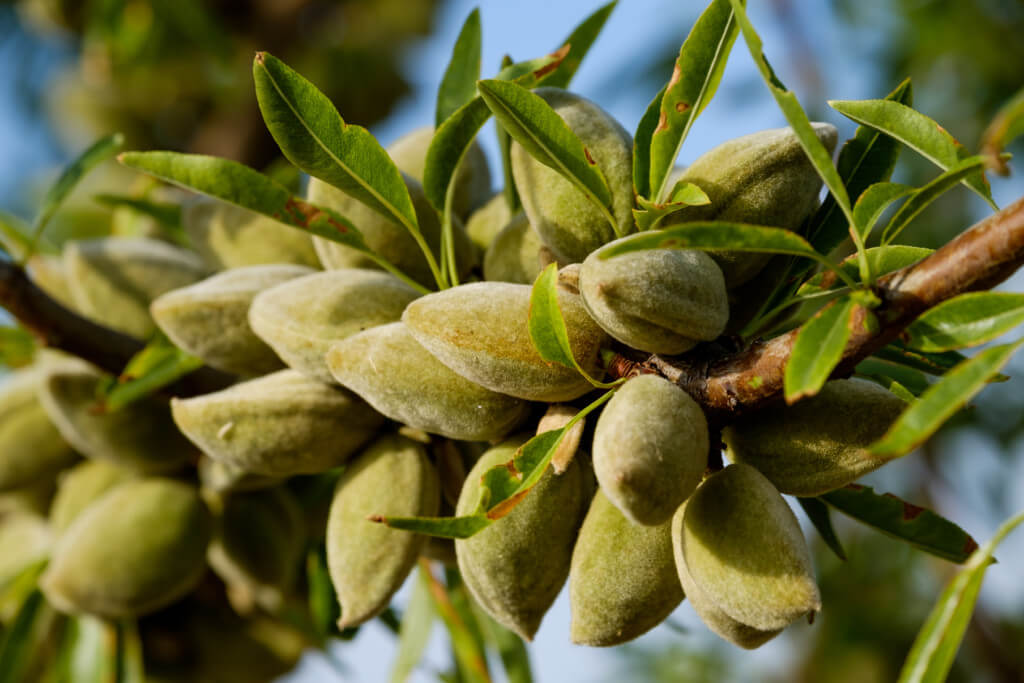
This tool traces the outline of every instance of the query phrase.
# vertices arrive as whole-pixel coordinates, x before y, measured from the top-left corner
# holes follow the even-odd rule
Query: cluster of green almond
[[[7,499],[56,485],[52,502],[15,506],[0,512],[0,570],[8,572],[48,556],[40,585],[58,610],[111,617],[136,616],[159,610],[195,589],[209,566],[237,600],[274,610],[287,601],[305,556],[306,536],[325,538],[328,569],[341,606],[340,626],[355,626],[383,612],[421,555],[456,565],[474,598],[496,621],[530,639],[558,593],[568,582],[575,642],[606,647],[633,639],[662,622],[686,596],[709,629],[741,647],[756,647],[821,606],[806,541],[782,494],[812,496],[841,487],[885,463],[867,450],[904,408],[903,400],[865,379],[833,380],[815,397],[755,413],[724,428],[728,466],[709,469],[709,453],[715,448],[703,410],[682,388],[657,375],[639,375],[618,386],[592,423],[578,422],[552,467],[506,514],[475,535],[452,542],[392,528],[370,518],[469,515],[479,508],[485,472],[512,461],[519,447],[539,432],[564,426],[591,398],[595,386],[578,370],[543,360],[529,334],[532,282],[552,262],[559,266],[558,305],[579,368],[600,380],[608,350],[676,355],[743,328],[780,275],[766,254],[656,249],[603,258],[603,250],[635,229],[631,136],[599,106],[564,89],[536,90],[578,137],[607,181],[616,228],[573,183],[513,142],[510,167],[523,209],[513,213],[503,193],[493,196],[486,158],[474,144],[456,175],[452,248],[462,284],[426,294],[352,249],[212,199],[191,201],[182,214],[191,250],[150,238],[109,238],[69,243],[58,260],[38,261],[33,273],[41,287],[81,315],[140,339],[160,330],[178,347],[241,379],[224,390],[180,400],[152,396],[111,412],[97,408],[102,373],[78,360],[48,354],[7,381],[0,395],[0,488]],[[711,219],[798,229],[817,205],[821,182],[792,131],[779,128],[743,136],[707,152],[675,177],[700,188],[710,201],[668,214],[665,225]],[[307,198],[352,220],[372,250],[422,286],[432,284],[429,262],[407,229],[343,191],[313,178]],[[408,187],[425,241],[439,255],[443,227],[420,184],[432,131],[424,128],[399,140],[388,150]],[[311,520],[286,480],[341,469],[326,520]],[[836,129],[819,123],[813,129],[827,149],[835,148]]]

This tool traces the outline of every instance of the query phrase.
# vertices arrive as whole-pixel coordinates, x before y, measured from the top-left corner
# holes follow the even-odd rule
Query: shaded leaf
[[[529,653],[521,637],[497,622],[474,601],[470,603],[477,620],[488,642],[497,650],[505,671],[508,683],[534,683],[530,664]]]
[[[1024,87],[1008,101],[999,110],[983,134],[981,146],[984,153],[988,156],[996,171],[1002,175],[1009,175],[1009,170],[1001,156],[1003,150],[1018,137],[1024,133]]]
[[[402,683],[406,681],[420,660],[429,640],[435,615],[432,599],[426,582],[419,576],[413,586],[411,595],[401,623],[397,653],[392,668],[390,678],[391,683]]]
[[[32,226],[32,236],[28,249],[22,259],[28,258],[34,250],[34,246],[49,221],[66,198],[85,175],[97,165],[117,154],[124,144],[124,136],[120,133],[114,133],[95,142],[66,167],[56,181],[49,189],[43,199]]]
[[[859,376],[873,380],[892,391],[892,384],[897,383],[914,397],[920,396],[931,385],[926,376],[919,370],[870,357],[861,361],[855,368],[855,373]]]
[[[964,563],[978,546],[974,539],[956,524],[933,512],[907,502],[891,494],[878,494],[871,488],[851,483],[843,488],[824,494],[820,498],[843,513],[932,555],[957,563]]]
[[[163,202],[142,198],[123,195],[105,194],[95,194],[93,199],[104,205],[114,208],[126,208],[155,220],[165,230],[166,234],[178,244],[182,246],[189,247],[190,243],[182,225],[182,210],[179,204]]]
[[[981,156],[973,156],[965,159],[924,186],[915,191],[896,213],[883,231],[881,239],[884,245],[894,240],[905,227],[922,211],[935,200],[965,178],[984,166],[985,158]]]
[[[118,683],[145,683],[145,677],[141,642],[138,631],[137,625],[134,619],[121,619],[111,626],[116,635],[115,639],[116,643],[115,650],[116,675],[114,680]]]
[[[129,361],[119,377],[110,379],[109,383],[101,388],[99,398],[105,409],[109,411],[116,411],[136,401],[144,398],[203,366],[202,360],[176,347],[162,332],[158,332],[153,339]]]
[[[912,349],[927,352],[940,352],[979,345],[998,337],[1024,322],[1024,294],[986,291],[966,293],[947,300],[925,312],[906,329],[908,337],[905,344]]]
[[[361,233],[349,220],[329,208],[317,206],[291,194],[286,188],[250,167],[222,158],[162,151],[122,153],[118,158],[122,164],[145,172],[167,182],[201,193],[256,212],[288,225],[355,249],[420,292],[426,293],[426,289],[380,257],[367,246]]]
[[[425,582],[428,593],[432,600],[435,609],[448,629],[458,669],[462,679],[470,683],[489,683],[491,679],[488,670],[484,644],[470,628],[462,614],[457,611],[445,587],[432,573],[427,560],[421,559],[419,563],[419,577]]]
[[[865,253],[873,274],[877,277],[890,273],[916,263],[935,251],[927,248],[904,245],[889,245],[882,247],[868,248]],[[815,275],[800,286],[796,293],[801,296],[808,296],[835,289],[845,284],[833,272],[823,272]],[[859,282],[858,255],[852,255],[840,263],[838,267],[852,280]]]
[[[1016,350],[1024,343],[1024,338],[1014,343],[990,348],[964,361],[948,372],[941,379],[922,394],[918,402],[908,407],[880,440],[871,446],[871,450],[874,454],[885,457],[893,457],[905,454],[925,441],[950,417],[983,388],[986,383],[1001,370]]]
[[[455,172],[479,130],[492,114],[481,97],[476,97],[454,112],[435,132],[427,152],[424,169],[423,188],[428,199],[437,211],[443,211],[450,186],[453,182]],[[547,80],[570,49],[566,46],[551,55],[505,67],[495,78],[515,82],[529,89]]]
[[[550,87],[567,88],[585,56],[603,28],[609,16],[617,4],[617,0],[613,0],[597,9],[577,26],[561,44],[570,46],[569,52],[553,73],[547,83]]]
[[[935,121],[906,105],[895,101],[885,100],[833,101],[829,105],[850,119],[884,133],[906,145],[946,171],[958,165],[966,154],[962,145]],[[995,208],[987,181],[982,173],[978,172],[970,175],[961,181],[985,199]]]
[[[825,308],[802,325],[794,343],[784,371],[784,390],[786,403],[791,404],[806,396],[813,396],[820,390],[840,360],[851,333],[850,323],[858,304],[850,297]]]
[[[435,113],[435,126],[439,126],[455,111],[471,100],[476,94],[476,82],[480,77],[482,40],[479,8],[473,8],[464,23],[454,46],[452,56],[439,87]]]
[[[516,83],[493,79],[478,82],[478,89],[488,107],[513,139],[538,161],[552,168],[569,181],[603,212],[618,233],[618,226],[610,212],[611,194],[603,174],[582,142],[559,115],[541,98]]]
[[[817,498],[810,498],[798,497],[797,500],[825,543],[839,559],[846,561],[847,557],[839,539],[833,527],[827,506]]]
[[[673,72],[660,103],[658,123],[651,135],[650,150],[650,198],[660,203],[665,201],[669,177],[682,145],[693,123],[714,96],[720,82],[733,44],[737,36],[738,30],[729,0],[713,0],[697,20],[680,49]]]
[[[866,240],[884,211],[893,203],[916,192],[917,188],[899,183],[879,182],[869,187],[857,200],[854,206],[854,223],[862,238]]]
[[[511,139],[507,132],[500,126],[495,126],[502,166],[503,180],[503,194],[511,216],[521,209],[521,201],[516,186],[511,167]],[[513,63],[510,56],[506,55],[502,61],[502,69],[509,67]]]
[[[934,353],[917,351],[908,348],[899,341],[895,341],[875,352],[874,356],[883,360],[937,376],[943,375],[965,360],[967,356],[955,351],[950,351]]]
[[[640,208],[631,210],[639,233],[655,228],[661,221],[665,217],[688,206],[696,206],[710,204],[710,199],[696,184],[680,181],[673,189],[669,196],[668,202],[664,204],[657,204],[643,197],[637,197],[637,203]]]
[[[651,165],[651,140],[660,118],[661,103],[667,88],[667,83],[656,95],[649,104],[639,122],[633,138],[632,164],[634,193],[639,198],[646,198],[651,196],[650,169]]]
[[[1012,531],[1024,521],[1024,512],[1005,522],[990,541],[974,552],[963,569],[944,590],[919,633],[901,670],[899,683],[940,683],[946,679],[973,612],[987,567],[994,561],[992,556],[997,545]]]
[[[327,568],[325,547],[322,545],[309,549],[306,560],[307,600],[311,622],[321,641],[325,642],[328,637],[335,629],[340,613],[339,603]]]
[[[38,588],[30,592],[22,603],[9,626],[5,629],[0,647],[0,683],[21,683],[28,679],[26,672],[33,656],[36,643],[36,633],[42,619],[46,617],[47,603]]]

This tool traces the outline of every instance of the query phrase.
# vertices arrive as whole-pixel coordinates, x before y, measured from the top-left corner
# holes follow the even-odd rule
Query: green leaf
[[[115,641],[116,683],[145,683],[145,679],[142,651],[142,646],[138,631],[137,625],[134,619],[121,619],[111,626],[116,634]]]
[[[884,533],[935,556],[957,563],[964,563],[978,546],[974,539],[956,524],[933,512],[907,502],[891,494],[878,494],[871,488],[851,483],[843,488],[824,494],[820,498],[843,513]]]
[[[905,342],[910,348],[926,352],[939,352],[980,345],[998,337],[1024,322],[1024,294],[1001,292],[971,292],[950,299],[927,311],[906,329],[909,339]]]
[[[0,364],[9,367],[21,367],[29,364],[33,361],[37,348],[35,336],[30,332],[20,327],[12,327],[2,326],[0,330]]]
[[[46,616],[47,604],[38,588],[32,591],[22,603],[13,619],[4,632],[2,642],[0,642],[0,683],[21,683],[28,680],[27,667],[31,662],[36,643],[36,637],[41,621]]]
[[[837,169],[850,197],[859,197],[873,184],[889,180],[902,147],[897,141],[887,135],[867,126],[859,126],[853,137],[845,142],[840,151],[837,162]],[[811,220],[808,232],[812,244],[819,252],[827,254],[836,248],[848,235],[848,221],[833,197],[829,194]],[[883,99],[909,105],[912,101],[912,89],[910,80],[906,79]]]
[[[435,115],[435,126],[439,126],[455,111],[470,101],[476,94],[476,81],[480,79],[482,41],[479,8],[474,8],[465,21],[454,46],[452,56],[439,87]]]
[[[371,521],[383,523],[390,527],[428,535],[449,538],[468,538],[487,527],[494,521],[506,515],[523,499],[542,477],[567,432],[578,422],[609,400],[615,392],[608,391],[580,411],[562,428],[544,432],[535,436],[521,446],[511,461],[491,468],[482,477],[481,498],[473,514],[456,517],[388,517],[379,515],[371,517]]]
[[[940,381],[932,385],[920,398],[918,402],[908,407],[881,439],[871,446],[871,450],[876,456],[893,457],[905,454],[925,441],[950,417],[983,388],[986,383],[1001,370],[1016,350],[1024,343],[1023,339],[1014,343],[990,348],[965,361],[946,373]]]
[[[478,89],[488,107],[513,139],[538,161],[554,169],[575,186],[603,212],[617,233],[619,228],[610,211],[611,195],[605,178],[597,164],[581,141],[565,122],[543,99],[516,83],[494,79],[479,81]]]
[[[29,226],[17,216],[0,210],[0,246],[3,250],[14,258],[20,260],[25,258],[30,248],[31,243]],[[57,251],[47,244],[50,248],[46,250],[51,253]],[[38,248],[45,243],[41,239]]]
[[[63,676],[61,680],[89,683],[105,683],[115,676],[115,665],[108,653],[107,644],[110,639],[110,633],[106,623],[100,619],[92,616],[70,616],[61,646],[63,651],[60,664]]]
[[[155,201],[150,199],[120,195],[100,193],[93,196],[94,200],[106,206],[114,208],[126,208],[155,220],[166,232],[168,236],[181,246],[189,247],[190,243],[182,225],[182,210],[179,204]]]
[[[846,561],[847,557],[832,524],[828,508],[819,498],[810,498],[798,497],[797,500],[825,543],[839,559]]]
[[[485,647],[482,641],[470,626],[465,617],[455,606],[444,585],[434,577],[426,560],[421,560],[419,576],[425,583],[435,609],[448,629],[457,666],[461,680],[471,683],[489,683],[491,679],[488,671]]]
[[[660,103],[658,123],[651,136],[650,151],[650,181],[651,198],[660,203],[665,202],[669,177],[682,145],[694,122],[713,97],[719,85],[732,47],[738,32],[729,0],[714,0],[697,20],[680,49],[673,72]]]
[[[402,618],[397,652],[390,676],[391,683],[405,683],[420,660],[429,640],[435,616],[435,612],[427,583],[421,578],[415,581],[408,604]]]
[[[976,603],[986,569],[994,561],[992,556],[997,545],[1012,531],[1024,521],[1024,512],[1005,522],[990,541],[973,553],[964,569],[953,579],[942,593],[918,635],[908,655],[900,674],[899,683],[941,683],[945,681],[965,632]]]
[[[329,635],[335,631],[337,621],[340,616],[339,603],[327,568],[325,546],[321,545],[315,547],[311,547],[306,557],[307,600],[311,622],[322,642],[326,642]]]
[[[285,224],[350,247],[364,254],[376,263],[422,293],[428,291],[370,249],[358,229],[346,218],[329,208],[317,206],[291,194],[286,188],[250,167],[222,158],[162,151],[122,153],[118,158],[122,164],[145,172],[168,182],[262,214]]]
[[[855,373],[859,376],[873,380],[892,391],[892,384],[898,384],[912,396],[917,398],[931,385],[925,374],[918,370],[902,365],[887,362],[871,357],[861,361],[855,368]]]
[[[124,144],[124,136],[120,133],[114,133],[97,141],[66,167],[55,182],[46,193],[32,226],[32,236],[27,250],[22,256],[22,262],[30,258],[39,239],[49,221],[66,198],[85,175],[97,165],[114,156]]]
[[[479,130],[492,114],[483,99],[476,97],[453,113],[435,132],[427,152],[424,169],[423,188],[428,199],[438,212],[443,212],[450,185],[453,181],[455,172]],[[547,80],[569,51],[567,46],[555,53],[541,58],[511,65],[502,69],[495,79],[515,82],[530,89]]]
[[[633,138],[632,164],[634,192],[636,196],[645,198],[651,195],[650,169],[651,165],[651,140],[660,118],[661,103],[667,89],[667,83],[657,94],[648,106],[640,120]]]
[[[957,166],[966,155],[962,145],[933,120],[900,102],[885,100],[862,100],[858,101],[829,101],[830,106],[849,118],[861,124],[869,126],[894,138],[917,152],[945,171]],[[988,183],[983,174],[979,172],[970,175],[961,181],[985,199],[995,209]]]
[[[498,142],[502,167],[504,185],[503,192],[510,214],[516,214],[521,208],[521,200],[517,190],[511,167],[511,138],[501,126],[495,126],[495,131]],[[506,54],[502,61],[503,69],[513,64],[512,58]]]
[[[858,305],[852,298],[845,298],[823,309],[801,327],[792,348],[784,373],[784,390],[786,403],[791,404],[806,396],[813,396],[819,391],[839,362],[851,333],[851,322]]]
[[[609,16],[616,6],[618,0],[614,0],[600,7],[580,23],[561,44],[570,46],[568,54],[551,76],[547,83],[550,87],[567,88],[585,56],[603,28]]]
[[[916,192],[918,188],[898,183],[880,182],[872,185],[859,196],[854,207],[854,223],[862,239],[866,241],[883,212],[893,203]]]
[[[307,173],[336,187],[385,216],[404,226],[418,243],[439,286],[444,286],[445,281],[434,256],[422,235],[409,192],[402,175],[384,149],[365,128],[346,123],[328,98],[311,83],[282,62],[268,53],[259,52],[254,60],[253,69],[257,98],[267,128],[289,161]]]
[[[647,231],[656,227],[663,218],[687,206],[696,206],[709,204],[710,200],[704,192],[696,184],[680,181],[675,186],[669,196],[668,202],[664,204],[658,204],[642,197],[637,196],[637,203],[640,208],[632,210],[634,221],[639,232]]]
[[[532,343],[544,361],[558,363],[566,367],[577,371],[596,387],[603,388],[614,387],[614,383],[606,384],[593,378],[581,368],[573,353],[570,342],[567,328],[558,303],[558,263],[550,263],[536,278],[531,291],[528,322],[528,327]]]
[[[967,359],[962,353],[951,351],[934,353],[917,351],[908,348],[899,341],[895,341],[875,352],[874,356],[880,359],[924,372],[931,375],[939,376],[944,375],[959,364]]]
[[[176,347],[162,332],[158,332],[151,341],[130,360],[120,375],[101,388],[99,399],[107,411],[116,411],[155,392],[203,366],[202,360]]]
[[[1024,87],[1000,108],[982,136],[982,150],[993,164],[996,171],[1002,175],[1009,175],[1009,170],[1001,156],[1003,149],[1018,137],[1024,133]]]
[[[986,159],[982,156],[974,156],[964,160],[913,193],[892,218],[882,233],[882,241],[884,245],[893,241],[899,234],[916,216],[936,199],[956,185],[960,181],[985,165]]]
[[[521,637],[497,622],[474,601],[470,603],[477,620],[488,642],[496,648],[502,662],[509,683],[534,683],[530,664],[529,653]]]
[[[748,48],[765,82],[805,152],[842,212],[850,229],[851,236],[861,255],[864,250],[863,244],[853,228],[854,222],[850,201],[842,178],[832,162],[831,155],[817,136],[796,96],[779,81],[763,54],[763,44],[749,20],[740,0],[730,0]],[[862,269],[862,278],[867,279],[866,264],[866,260]]]
[[[902,245],[888,245],[888,246],[868,248],[865,253],[872,271],[876,277],[890,273],[916,263],[934,252],[932,249]],[[815,275],[800,286],[796,293],[801,296],[808,296],[836,289],[844,284],[833,272],[823,272]],[[852,255],[840,263],[838,267],[852,279],[859,282],[858,255]]]

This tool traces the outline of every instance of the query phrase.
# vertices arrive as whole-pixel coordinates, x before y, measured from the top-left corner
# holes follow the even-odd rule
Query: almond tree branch
[[[32,282],[24,269],[9,261],[0,260],[0,306],[13,316],[23,326],[34,334],[42,345],[63,351],[88,361],[99,368],[116,376],[120,374],[129,360],[145,346],[135,338],[97,324],[69,310],[53,299]],[[165,388],[166,393],[177,396],[189,396],[212,392],[230,385],[235,377],[209,367],[205,366]]]
[[[874,289],[882,304],[873,311],[874,321],[866,309],[858,309],[852,322],[852,332],[840,362],[831,377],[848,377],[859,362],[898,337],[907,326],[926,310],[952,297],[968,292],[990,289],[1009,277],[1024,264],[1024,202],[1024,198],[978,223],[923,260],[879,279]],[[753,411],[766,404],[780,399],[783,393],[784,370],[800,328],[767,341],[756,342],[747,348],[733,353],[696,355],[690,354],[672,360],[653,355],[638,365],[621,363],[613,365],[630,373],[654,371],[677,383],[702,405],[710,420],[723,426],[738,414]]]

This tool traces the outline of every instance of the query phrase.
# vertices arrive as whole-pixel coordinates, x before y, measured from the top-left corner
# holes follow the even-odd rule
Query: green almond
[[[37,398],[38,389],[42,381],[42,370],[36,366],[16,371],[4,379],[0,387],[0,491],[7,491],[26,487],[53,476],[58,472],[74,463],[79,458],[54,426]]]
[[[483,271],[486,280],[510,282],[522,284],[532,284],[542,270],[540,252],[542,245],[539,237],[530,225],[525,215],[520,213],[515,216],[496,235],[484,254]]]
[[[65,472],[60,478],[59,484],[49,512],[50,523],[55,532],[61,533],[77,518],[82,511],[108,491],[120,484],[134,479],[138,475],[131,470],[99,460],[86,460]]]

